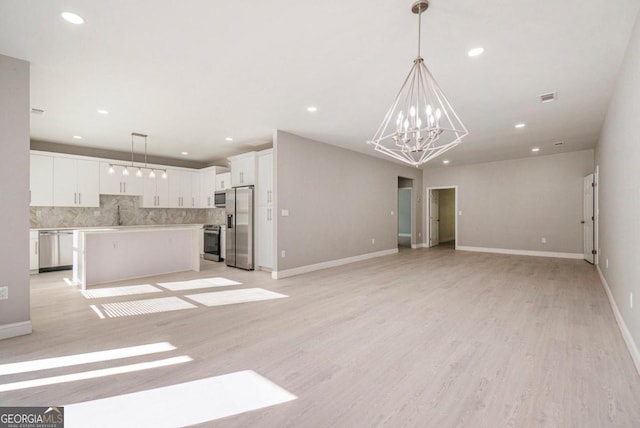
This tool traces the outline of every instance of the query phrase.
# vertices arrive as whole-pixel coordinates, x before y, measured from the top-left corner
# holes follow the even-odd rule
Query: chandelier
[[[147,162],[147,134],[133,132],[131,135],[131,161],[130,165],[113,163],[109,165],[108,173],[112,175],[115,174],[115,167],[122,167],[122,176],[130,176],[129,168],[133,169],[137,169],[136,173],[136,177],[143,177],[143,170],[149,170],[148,176],[152,179],[156,177],[156,172],[162,172],[161,178],[165,179],[168,177],[166,169],[153,168],[149,168]],[[144,158],[144,167],[140,166],[136,167],[134,165],[134,137],[140,137],[144,138],[145,147]]]
[[[374,136],[368,143],[374,145],[375,150],[411,165],[418,167],[459,144],[468,133],[438,84],[426,66],[420,54],[421,22],[421,15],[429,6],[428,0],[418,0],[412,6],[412,12],[418,15],[418,54],[399,92]]]

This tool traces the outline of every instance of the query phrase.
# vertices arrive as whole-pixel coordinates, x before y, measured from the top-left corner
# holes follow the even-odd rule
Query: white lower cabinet
[[[39,231],[30,231],[29,244],[29,268],[32,274],[34,273],[38,273],[39,265]]]

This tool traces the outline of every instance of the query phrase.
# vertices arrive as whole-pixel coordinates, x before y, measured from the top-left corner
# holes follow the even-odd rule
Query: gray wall
[[[637,307],[640,303],[640,140],[637,126],[640,115],[640,17],[639,14],[621,70],[600,139],[596,149],[596,163],[599,167],[600,174],[599,187],[599,240],[600,254],[599,265],[608,284],[626,325],[636,344],[640,344],[640,312]],[[634,293],[634,308],[630,309],[630,293]],[[607,258],[610,266],[606,267]]]
[[[455,240],[455,189],[442,189],[438,191],[439,195],[439,241],[442,243]]]
[[[422,170],[401,165],[280,131],[275,131],[274,142],[276,177],[276,213],[280,214],[282,209],[289,209],[289,217],[276,216],[276,227],[277,241],[275,270],[280,271],[313,264],[397,248],[397,204],[398,176],[413,178],[418,185],[422,179]],[[421,220],[422,192],[416,184],[413,194],[416,210],[413,243],[420,239],[418,233],[422,234]],[[286,258],[279,257],[282,250],[286,250]],[[376,244],[370,243],[373,237]]]
[[[412,189],[398,189],[398,234],[411,234],[411,218],[412,200],[411,202],[412,194]]]
[[[30,321],[29,254],[29,115],[30,110],[29,97],[29,63],[5,56],[0,55],[0,208],[0,222],[2,241],[0,245],[0,286],[9,286],[9,300],[0,300],[0,329],[3,325]]]
[[[504,249],[577,253],[583,253],[582,227],[583,177],[593,172],[594,154],[592,150],[543,156],[533,156],[529,158],[461,166],[441,167],[423,170],[424,187],[437,187],[458,186],[458,210],[463,213],[458,218],[458,245]],[[542,236],[547,238],[546,245],[541,243]]]

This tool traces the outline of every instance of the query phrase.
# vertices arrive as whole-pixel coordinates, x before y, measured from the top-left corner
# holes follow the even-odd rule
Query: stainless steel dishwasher
[[[39,272],[45,272],[59,270],[65,270],[72,269],[73,257],[73,231],[61,230],[45,230],[39,232]]]

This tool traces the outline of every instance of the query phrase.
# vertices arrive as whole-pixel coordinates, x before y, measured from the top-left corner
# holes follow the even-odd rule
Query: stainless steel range
[[[203,229],[204,231],[204,259],[214,261],[221,261],[220,231],[220,225],[204,225]]]

